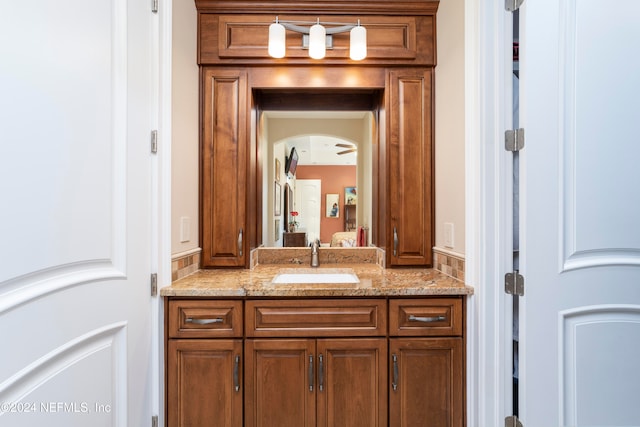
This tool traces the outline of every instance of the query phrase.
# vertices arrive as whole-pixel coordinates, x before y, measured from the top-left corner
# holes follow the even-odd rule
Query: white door
[[[309,243],[320,237],[321,184],[321,180],[317,179],[297,179],[295,185],[295,195],[296,209],[298,209],[300,226],[307,234],[307,238]]]
[[[640,36],[640,1],[622,0],[614,3],[591,0],[536,0],[525,2],[521,10],[520,43],[521,72],[520,125],[525,128],[526,145],[521,155],[521,270],[526,282],[525,296],[521,298],[520,353],[520,417],[525,427],[574,426],[640,426],[640,367],[640,189],[640,140],[638,136],[640,87],[640,58],[638,47]]]
[[[152,32],[150,2],[118,0],[36,0],[28,1],[3,1],[0,5],[0,201],[0,335],[3,343],[0,353],[0,426],[96,427],[101,426],[146,426],[151,424],[152,365],[151,360],[151,302],[149,282],[151,255],[151,175],[149,145],[153,106]]]

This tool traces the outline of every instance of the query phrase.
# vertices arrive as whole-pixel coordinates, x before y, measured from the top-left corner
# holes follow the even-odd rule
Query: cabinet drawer
[[[390,318],[389,323],[389,334],[393,336],[462,336],[463,327],[462,300],[455,298],[431,299],[392,299],[389,303]]]
[[[387,322],[386,301],[373,299],[353,300],[337,299],[339,300],[255,300],[246,302],[245,332],[247,337],[267,337],[352,336],[382,336],[386,334],[387,328]]]
[[[169,329],[168,334],[170,338],[199,338],[222,337],[241,337],[243,316],[242,301],[224,300],[169,300]]]

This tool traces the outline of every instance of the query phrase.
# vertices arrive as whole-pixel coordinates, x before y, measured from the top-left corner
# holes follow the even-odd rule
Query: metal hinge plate
[[[522,4],[523,4],[524,0],[505,0],[505,10],[510,11],[508,12],[513,12],[519,9]]]
[[[151,9],[153,13],[157,13],[159,5],[158,4],[159,0],[151,0],[152,4]]]
[[[524,296],[524,288],[525,284],[524,281],[524,277],[518,273],[518,271],[513,272],[505,274],[505,293],[513,295]]]
[[[523,425],[520,421],[516,416],[509,416],[505,418],[505,427],[523,427]]]
[[[151,153],[153,153],[153,154],[157,153],[158,147],[158,139],[157,130],[152,130],[151,133]]]
[[[505,149],[512,152],[519,151],[523,149],[525,144],[524,131],[523,127],[518,129],[505,131]]]
[[[150,277],[151,292],[151,296],[157,296],[157,273],[152,273]]]

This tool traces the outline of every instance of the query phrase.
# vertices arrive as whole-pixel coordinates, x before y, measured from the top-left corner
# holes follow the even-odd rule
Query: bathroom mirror
[[[319,238],[322,245],[329,246],[335,234],[347,232],[343,209],[345,202],[345,189],[357,189],[357,206],[351,206],[351,223],[355,215],[356,230],[358,226],[370,228],[372,215],[372,165],[374,141],[376,134],[375,117],[373,111],[262,111],[259,116],[258,147],[263,164],[262,171],[262,242],[265,247],[281,247],[284,240],[273,240],[278,233],[274,228],[279,224],[281,233],[289,232],[289,224],[294,223],[295,231],[305,233],[307,243]],[[339,196],[337,203],[341,211],[339,215],[326,216],[326,194],[335,194]],[[292,151],[296,153],[295,175],[288,168]],[[283,193],[279,199],[273,194],[274,182],[279,183]],[[282,203],[281,215],[275,215],[276,209],[275,203]]]

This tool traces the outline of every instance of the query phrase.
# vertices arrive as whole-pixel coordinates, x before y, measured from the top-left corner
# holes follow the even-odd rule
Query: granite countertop
[[[384,268],[376,264],[348,264],[342,263],[321,265],[317,268],[311,268],[306,265],[274,264],[258,265],[251,269],[221,269],[201,270],[174,282],[170,286],[161,289],[161,296],[198,297],[309,297],[332,296],[346,297],[359,296],[391,296],[468,295],[473,294],[473,288],[436,270],[427,268]],[[271,282],[275,276],[284,272],[298,272],[331,273],[354,272],[358,277],[360,283],[348,283],[275,284]]]

